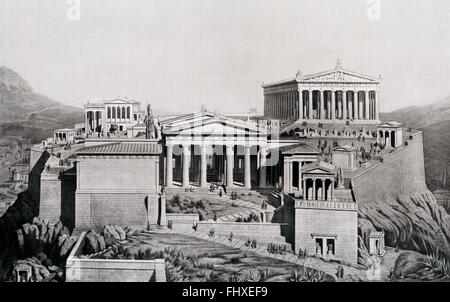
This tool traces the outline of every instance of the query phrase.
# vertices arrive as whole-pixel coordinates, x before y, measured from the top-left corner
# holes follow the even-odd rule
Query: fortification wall
[[[78,229],[83,229],[98,226],[113,224],[124,226],[138,226],[142,227],[147,225],[147,218],[150,224],[157,224],[158,218],[158,196],[150,196],[144,193],[110,193],[106,192],[96,193],[84,193],[76,192],[76,199],[75,210],[76,214],[75,221],[75,227]],[[149,207],[148,212],[148,219],[147,216],[147,206]]]
[[[297,202],[295,210],[295,252],[306,249],[308,255],[314,255],[316,252],[316,238],[326,237],[335,239],[335,255],[337,259],[353,264],[357,264],[357,217],[358,215],[356,203],[320,202],[307,201],[305,202]]]
[[[394,152],[383,157],[383,162],[366,171],[362,174],[356,176],[352,178],[353,191],[355,195],[357,202],[362,204],[372,202],[376,200],[384,200],[390,197],[402,194],[410,194],[427,190],[425,182],[424,153],[423,155],[423,138],[421,132],[417,132],[409,137],[406,141],[407,145],[404,145]]]

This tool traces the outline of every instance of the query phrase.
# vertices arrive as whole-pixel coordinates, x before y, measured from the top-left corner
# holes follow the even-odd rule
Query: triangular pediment
[[[318,169],[313,169],[308,171],[304,171],[303,173],[314,174],[328,174],[331,172],[324,169],[322,169],[316,168]]]
[[[197,113],[171,118],[170,120],[162,121],[163,131],[166,135],[184,135],[207,136],[211,135],[216,136],[220,136],[225,134],[230,135],[243,135],[247,134],[254,135],[259,135],[263,136],[266,135],[266,131],[255,124],[248,123],[241,120],[234,119],[220,115],[216,113],[204,112]]]
[[[332,70],[316,74],[302,76],[298,81],[301,82],[316,82],[345,83],[378,83],[379,79],[369,76],[360,74],[355,72],[344,70]]]
[[[334,173],[335,169],[334,166],[328,163],[322,162],[313,162],[313,163],[306,165],[302,168],[302,173],[315,174],[330,174]]]
[[[113,100],[109,100],[102,102],[105,104],[132,104],[137,102],[135,101],[124,99],[111,99]]]
[[[379,128],[396,128],[401,127],[401,123],[393,121],[389,122],[384,122],[377,126]]]
[[[339,146],[332,149],[333,152],[351,152],[355,151],[355,148],[351,146],[347,145],[342,145],[344,146]]]

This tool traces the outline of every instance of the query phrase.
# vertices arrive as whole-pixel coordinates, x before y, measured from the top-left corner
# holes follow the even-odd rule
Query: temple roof
[[[91,146],[80,149],[77,153],[77,155],[101,155],[105,154],[112,155],[110,154],[121,155],[150,155],[159,154],[163,151],[160,143],[154,142],[120,142],[118,143],[105,144],[99,145]]]
[[[169,135],[179,135],[184,134],[188,135],[195,134],[218,134],[222,135],[229,130],[238,129],[253,135],[259,134],[259,135],[263,136],[267,135],[265,128],[261,127],[254,123],[228,117],[217,112],[211,112],[203,109],[201,112],[187,114],[160,120],[164,134]]]
[[[333,148],[332,151],[351,152],[352,152],[356,150],[355,148],[349,145],[341,145],[343,146],[338,146]]]
[[[280,147],[279,150],[284,154],[295,154],[304,153],[317,154],[319,153],[318,149],[308,144],[304,143],[300,143],[296,144],[287,146]]]
[[[382,78],[378,77],[374,77],[357,72],[345,69],[343,69],[340,60],[338,60],[336,67],[333,69],[321,72],[310,74],[303,74],[298,70],[296,77],[280,81],[264,84],[261,86],[264,88],[272,87],[282,85],[300,83],[313,83],[317,82],[324,83],[330,82],[337,83],[364,83],[379,84]]]
[[[397,128],[401,127],[401,123],[394,121],[390,121],[386,122],[383,122],[376,127],[378,128]]]
[[[325,162],[319,161],[308,164],[302,167],[302,173],[323,174],[323,173],[334,174],[335,170],[335,167],[331,164]]]

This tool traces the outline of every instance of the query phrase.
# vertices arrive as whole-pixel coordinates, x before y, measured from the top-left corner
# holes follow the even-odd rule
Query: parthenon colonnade
[[[297,91],[276,92],[267,94],[265,100],[265,115],[274,118],[289,120],[379,120],[379,94],[377,90],[324,89],[320,88],[314,88],[312,89],[299,87]]]

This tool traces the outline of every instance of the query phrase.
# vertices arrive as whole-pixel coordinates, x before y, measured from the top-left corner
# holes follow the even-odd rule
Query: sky
[[[337,58],[341,59],[343,68],[375,76],[381,75],[383,80],[380,95],[381,111],[391,111],[402,107],[426,105],[450,96],[450,0],[189,0],[0,0],[0,64],[16,71],[38,92],[66,104],[80,107],[87,102],[124,96],[151,104],[155,111],[177,113],[199,111],[203,103],[208,109],[223,112],[248,112],[250,108],[263,109],[263,94],[260,84],[294,77],[298,69],[304,74],[334,69]],[[79,16],[76,8],[79,1]]]

